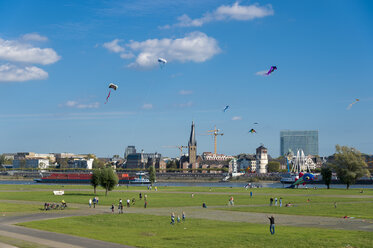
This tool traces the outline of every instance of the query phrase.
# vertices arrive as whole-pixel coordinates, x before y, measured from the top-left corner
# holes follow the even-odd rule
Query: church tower
[[[188,145],[189,163],[191,164],[196,162],[196,149],[197,145],[195,137],[195,127],[194,122],[192,122],[190,138],[188,144]]]
[[[267,169],[268,159],[267,152],[267,148],[266,148],[262,145],[256,149],[256,171],[262,174],[265,173],[267,173]]]

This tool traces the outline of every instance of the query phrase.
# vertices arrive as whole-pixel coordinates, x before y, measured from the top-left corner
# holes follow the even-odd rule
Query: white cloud
[[[233,122],[234,121],[238,120],[242,120],[242,117],[240,116],[236,116],[232,117]]]
[[[153,108],[153,106],[154,105],[150,104],[145,103],[144,105],[143,103],[142,109],[149,110]]]
[[[275,14],[271,5],[259,6],[258,4],[246,5],[240,5],[239,2],[236,2],[232,5],[222,5],[212,12],[205,13],[202,17],[194,19],[185,14],[179,17],[178,18],[178,23],[171,25],[166,25],[160,28],[167,29],[173,26],[180,27],[199,27],[207,23],[215,21],[234,20],[245,21],[252,20],[256,18],[261,18]]]
[[[42,36],[37,33],[29,33],[24,35],[21,37],[25,40],[36,41],[48,41],[48,38],[44,36]]]
[[[193,93],[193,91],[189,90],[180,90],[179,93],[181,95],[189,95]]]
[[[124,52],[125,50],[125,48],[119,45],[118,42],[122,41],[118,39],[114,39],[113,41],[102,44],[104,45],[102,46],[112,52],[117,53]]]
[[[187,101],[189,102],[178,104],[177,106],[181,108],[190,107],[194,104],[193,103],[192,101]]]
[[[68,101],[64,104],[63,104],[59,106],[64,106],[72,108],[84,109],[88,109],[97,108],[100,106],[99,102],[90,103],[86,104],[80,103],[76,101],[68,100],[70,101]]]
[[[0,65],[0,81],[6,82],[18,82],[32,80],[39,80],[48,78],[48,73],[43,70],[40,68],[34,66],[18,67],[14,65],[8,64],[2,64],[4,65]]]
[[[201,32],[192,32],[182,38],[172,39],[150,39],[142,42],[132,41],[126,45],[134,52],[138,52],[135,62],[129,64],[129,67],[136,68],[150,68],[155,66],[158,64],[157,60],[159,57],[166,58],[168,62],[176,61],[181,62],[186,62],[190,61],[195,62],[204,62],[220,52],[221,51],[216,40]]]
[[[48,64],[52,64],[58,61],[60,57],[53,49],[49,48],[43,48],[33,47],[29,44],[21,43],[17,41],[8,40],[4,40],[0,38],[0,60],[4,60],[17,62],[28,63],[34,63],[46,65]]]
[[[123,59],[130,59],[136,56],[132,53],[123,53],[119,55],[121,56],[120,57]]]

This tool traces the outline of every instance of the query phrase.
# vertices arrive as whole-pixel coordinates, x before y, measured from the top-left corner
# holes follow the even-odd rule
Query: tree
[[[101,171],[100,176],[100,185],[106,190],[105,195],[106,197],[109,190],[110,192],[118,183],[118,177],[112,168],[108,167],[100,170]]]
[[[346,146],[342,146],[336,145],[336,153],[334,154],[335,160],[334,158],[333,165],[337,173],[338,178],[340,179],[342,183],[346,184],[346,189],[349,189],[350,185],[355,183],[357,179],[365,175],[369,175],[369,171],[367,169],[367,165],[364,159],[359,151],[355,149]]]
[[[332,170],[330,165],[326,165],[321,168],[321,174],[324,182],[327,187],[328,190],[330,188],[330,184],[332,179]]]
[[[154,166],[149,166],[148,170],[149,174],[149,179],[151,183],[152,186],[153,184],[156,180],[156,172]]]
[[[95,168],[101,168],[105,167],[105,163],[97,158],[94,158],[93,164],[92,167]]]
[[[270,161],[267,165],[267,171],[270,172],[279,172],[280,168],[280,164],[281,166],[280,162],[276,161]]]
[[[94,188],[94,194],[96,194],[96,187],[100,185],[101,172],[100,169],[94,169],[92,175],[91,181],[90,182],[91,184]]]

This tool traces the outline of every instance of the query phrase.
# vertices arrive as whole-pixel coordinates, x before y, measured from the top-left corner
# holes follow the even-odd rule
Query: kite
[[[347,108],[347,110],[351,109],[352,105],[357,103],[361,100],[357,99],[354,99],[356,100],[350,104]]]
[[[159,64],[161,69],[164,67],[167,62],[167,60],[163,58],[159,57],[161,58],[158,58],[158,62]]]
[[[256,130],[252,129],[251,130],[250,128],[249,133],[256,133]]]
[[[310,173],[305,173],[304,175],[301,171],[299,174],[299,179],[296,180],[293,184],[286,188],[295,188],[295,186],[301,184],[305,185],[307,183],[312,182],[315,178],[315,176],[314,175]]]
[[[229,105],[226,105],[224,109],[223,108],[223,112],[227,112],[226,111],[229,107]]]
[[[255,124],[259,124],[256,122],[252,123]]]
[[[107,97],[106,100],[105,105],[107,103],[111,93],[111,90],[114,89],[116,91],[118,88],[118,86],[112,83],[110,83],[108,88],[110,89]]]
[[[268,75],[269,75],[276,70],[277,70],[277,67],[275,66],[271,66],[270,70],[265,74]]]

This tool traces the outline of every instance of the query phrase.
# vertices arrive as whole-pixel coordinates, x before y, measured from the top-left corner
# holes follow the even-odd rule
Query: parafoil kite
[[[277,70],[277,67],[275,66],[271,66],[270,70],[265,74],[268,75],[269,75],[276,70]]]
[[[256,130],[252,129],[251,130],[250,128],[249,133],[256,133]]]
[[[361,100],[357,99],[354,99],[356,100],[350,104],[347,108],[347,110],[351,109],[352,105],[357,103]]]
[[[164,67],[167,62],[167,60],[163,58],[159,57],[161,58],[158,58],[158,62],[159,64],[161,69]]]
[[[229,105],[226,105],[224,109],[223,108],[223,112],[227,112],[226,111],[229,107]]]
[[[114,89],[116,91],[118,88],[118,86],[112,83],[110,83],[108,88],[110,89],[107,97],[106,100],[105,105],[107,103],[111,93],[111,90]]]
[[[295,186],[301,184],[305,185],[307,183],[312,182],[315,178],[315,176],[311,173],[307,173],[303,174],[301,171],[299,174],[299,179],[296,180],[293,184],[288,187],[289,188],[295,188]]]

